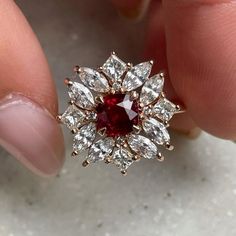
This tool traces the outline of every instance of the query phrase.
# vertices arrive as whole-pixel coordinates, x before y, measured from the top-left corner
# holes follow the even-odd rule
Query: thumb
[[[0,51],[1,55],[0,60],[0,144],[15,157],[34,172],[43,175],[51,175],[56,173],[62,167],[64,156],[64,149],[62,132],[54,117],[57,112],[57,98],[55,89],[46,60],[39,44],[35,36],[24,17],[13,1],[8,0],[0,2],[0,9],[2,9],[0,17]]]

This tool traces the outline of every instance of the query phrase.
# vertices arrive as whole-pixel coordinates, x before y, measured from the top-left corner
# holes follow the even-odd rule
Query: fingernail
[[[191,139],[195,139],[199,137],[201,133],[201,129],[197,127],[196,127],[191,130],[181,130],[173,129],[178,133],[184,135],[188,138]]]
[[[55,175],[61,168],[64,160],[64,151],[62,131],[60,127],[50,113],[28,98],[19,94],[11,94],[0,101],[0,145],[2,146],[11,154],[28,168],[37,174],[45,176]]]
[[[125,3],[127,4],[116,4],[117,6],[118,11],[121,16],[127,19],[129,19],[137,21],[143,18],[143,17],[147,11],[150,1],[151,0],[136,0],[131,2],[134,2],[131,4]]]

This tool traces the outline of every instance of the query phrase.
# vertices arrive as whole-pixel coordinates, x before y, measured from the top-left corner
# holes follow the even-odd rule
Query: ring
[[[164,81],[164,73],[158,73],[150,77],[153,61],[143,62],[134,66],[130,63],[125,63],[113,52],[104,64],[96,70],[90,68],[77,66],[74,68],[75,74],[72,79],[66,78],[64,83],[68,86],[69,102],[69,106],[63,114],[57,116],[58,120],[69,128],[73,135],[73,149],[72,156],[74,157],[78,155],[80,151],[87,150],[87,155],[82,165],[85,167],[91,163],[102,161],[115,164],[120,170],[123,175],[125,175],[129,166],[142,158],[151,159],[155,158],[160,161],[164,161],[164,157],[159,149],[162,146],[169,150],[173,150],[174,146],[170,142],[170,136],[168,132],[169,122],[173,115],[177,113],[183,112],[180,106],[173,103],[166,98],[163,91]]]

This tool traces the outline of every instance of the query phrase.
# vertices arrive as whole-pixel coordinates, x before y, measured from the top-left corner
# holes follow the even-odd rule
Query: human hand
[[[214,135],[222,138],[236,140],[236,22],[236,2],[228,0],[157,0],[151,2],[147,40],[144,53],[146,57],[154,60],[157,66],[154,70],[167,69],[169,76],[169,81],[167,81],[167,97],[177,100],[183,103],[187,109],[187,113],[177,116],[172,124],[175,129],[192,134],[196,126]],[[144,14],[150,0],[112,0],[122,14],[129,18],[139,17]]]
[[[213,134],[224,138],[235,139],[236,134],[235,119],[236,113],[235,104],[236,96],[234,92],[236,86],[234,77],[235,47],[234,38],[236,34],[236,25],[232,24],[234,17],[236,20],[236,13],[230,8],[235,8],[235,4],[229,3],[225,5],[222,4],[199,6],[199,13],[194,6],[189,5],[189,11],[184,16],[185,7],[178,7],[177,0],[173,6],[170,0],[166,2],[164,15],[168,17],[168,21],[164,20],[163,13],[158,2],[153,5],[150,24],[148,41],[146,46],[145,55],[150,59],[158,59],[156,70],[168,68],[171,79],[168,83],[168,93],[174,100],[178,100],[184,103],[188,110],[188,115],[179,115],[173,126],[186,132],[193,129],[196,125]],[[36,37],[22,14],[12,0],[0,1],[1,14],[0,19],[0,50],[1,54],[0,61],[0,144],[8,150],[15,157],[32,170],[41,175],[53,175],[62,167],[64,159],[64,144],[61,130],[54,117],[57,113],[57,97],[55,87],[44,55]],[[166,24],[166,38],[164,37],[162,21]],[[209,91],[215,91],[209,100]],[[219,22],[225,26],[219,27]],[[132,1],[128,1],[133,8]],[[223,13],[227,12],[227,18]],[[123,2],[119,0],[119,5]],[[209,13],[211,17],[207,18]],[[195,23],[190,27],[191,23]]]

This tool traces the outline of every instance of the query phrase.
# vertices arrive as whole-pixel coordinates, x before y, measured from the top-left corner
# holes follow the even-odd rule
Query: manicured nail
[[[47,176],[54,175],[61,169],[64,158],[64,150],[62,130],[50,113],[28,98],[18,94],[11,94],[0,101],[0,145],[4,147],[6,150],[27,167],[34,172],[40,175]]]
[[[117,7],[119,14],[125,18],[137,21],[143,18],[143,17],[147,11],[150,1],[151,0],[132,0],[132,2],[131,3],[127,1],[122,1],[124,2],[124,4],[120,2],[123,2],[119,0],[114,0],[115,4]]]

